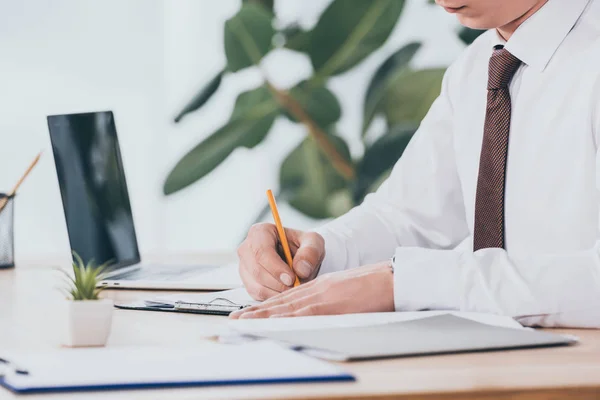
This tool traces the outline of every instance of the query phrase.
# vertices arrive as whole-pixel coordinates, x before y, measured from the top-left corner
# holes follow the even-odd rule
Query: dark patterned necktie
[[[473,250],[476,251],[483,248],[505,248],[504,225],[504,203],[506,166],[511,117],[511,100],[508,86],[522,62],[501,46],[497,46],[490,60],[487,102],[487,106],[477,185],[475,209]]]

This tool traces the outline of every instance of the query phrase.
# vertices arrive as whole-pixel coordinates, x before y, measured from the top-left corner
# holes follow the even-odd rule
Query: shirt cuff
[[[445,310],[460,310],[460,254],[454,250],[438,250],[415,247],[400,247],[396,251],[393,263],[394,271],[394,299],[396,311],[413,311],[430,309]]]

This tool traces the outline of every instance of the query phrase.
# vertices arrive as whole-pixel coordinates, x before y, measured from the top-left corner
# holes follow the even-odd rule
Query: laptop
[[[196,265],[171,265],[143,264],[141,260],[113,112],[107,111],[90,113],[48,116],[48,122],[50,135],[70,244],[71,250],[77,253],[86,263],[92,260],[100,265],[108,262],[106,279],[100,282],[100,286],[116,288],[179,290],[221,290],[234,288],[242,286],[236,266]]]

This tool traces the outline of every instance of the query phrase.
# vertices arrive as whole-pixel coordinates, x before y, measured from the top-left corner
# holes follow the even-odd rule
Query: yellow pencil
[[[293,262],[289,245],[285,232],[284,228],[281,221],[276,203],[274,196],[271,190],[267,190],[267,196],[268,200],[273,216],[276,227],[278,232],[280,243],[281,243],[286,261],[290,268],[293,270]],[[300,282],[296,274],[294,285],[294,287],[300,286]]]

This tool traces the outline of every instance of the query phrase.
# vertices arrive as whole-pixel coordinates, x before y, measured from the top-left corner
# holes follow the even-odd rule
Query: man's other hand
[[[353,313],[382,312],[390,312],[394,310],[393,275],[390,260],[381,263],[323,275],[313,281],[299,286],[257,305],[233,312],[229,317],[234,319],[307,316],[316,315],[335,315]]]

